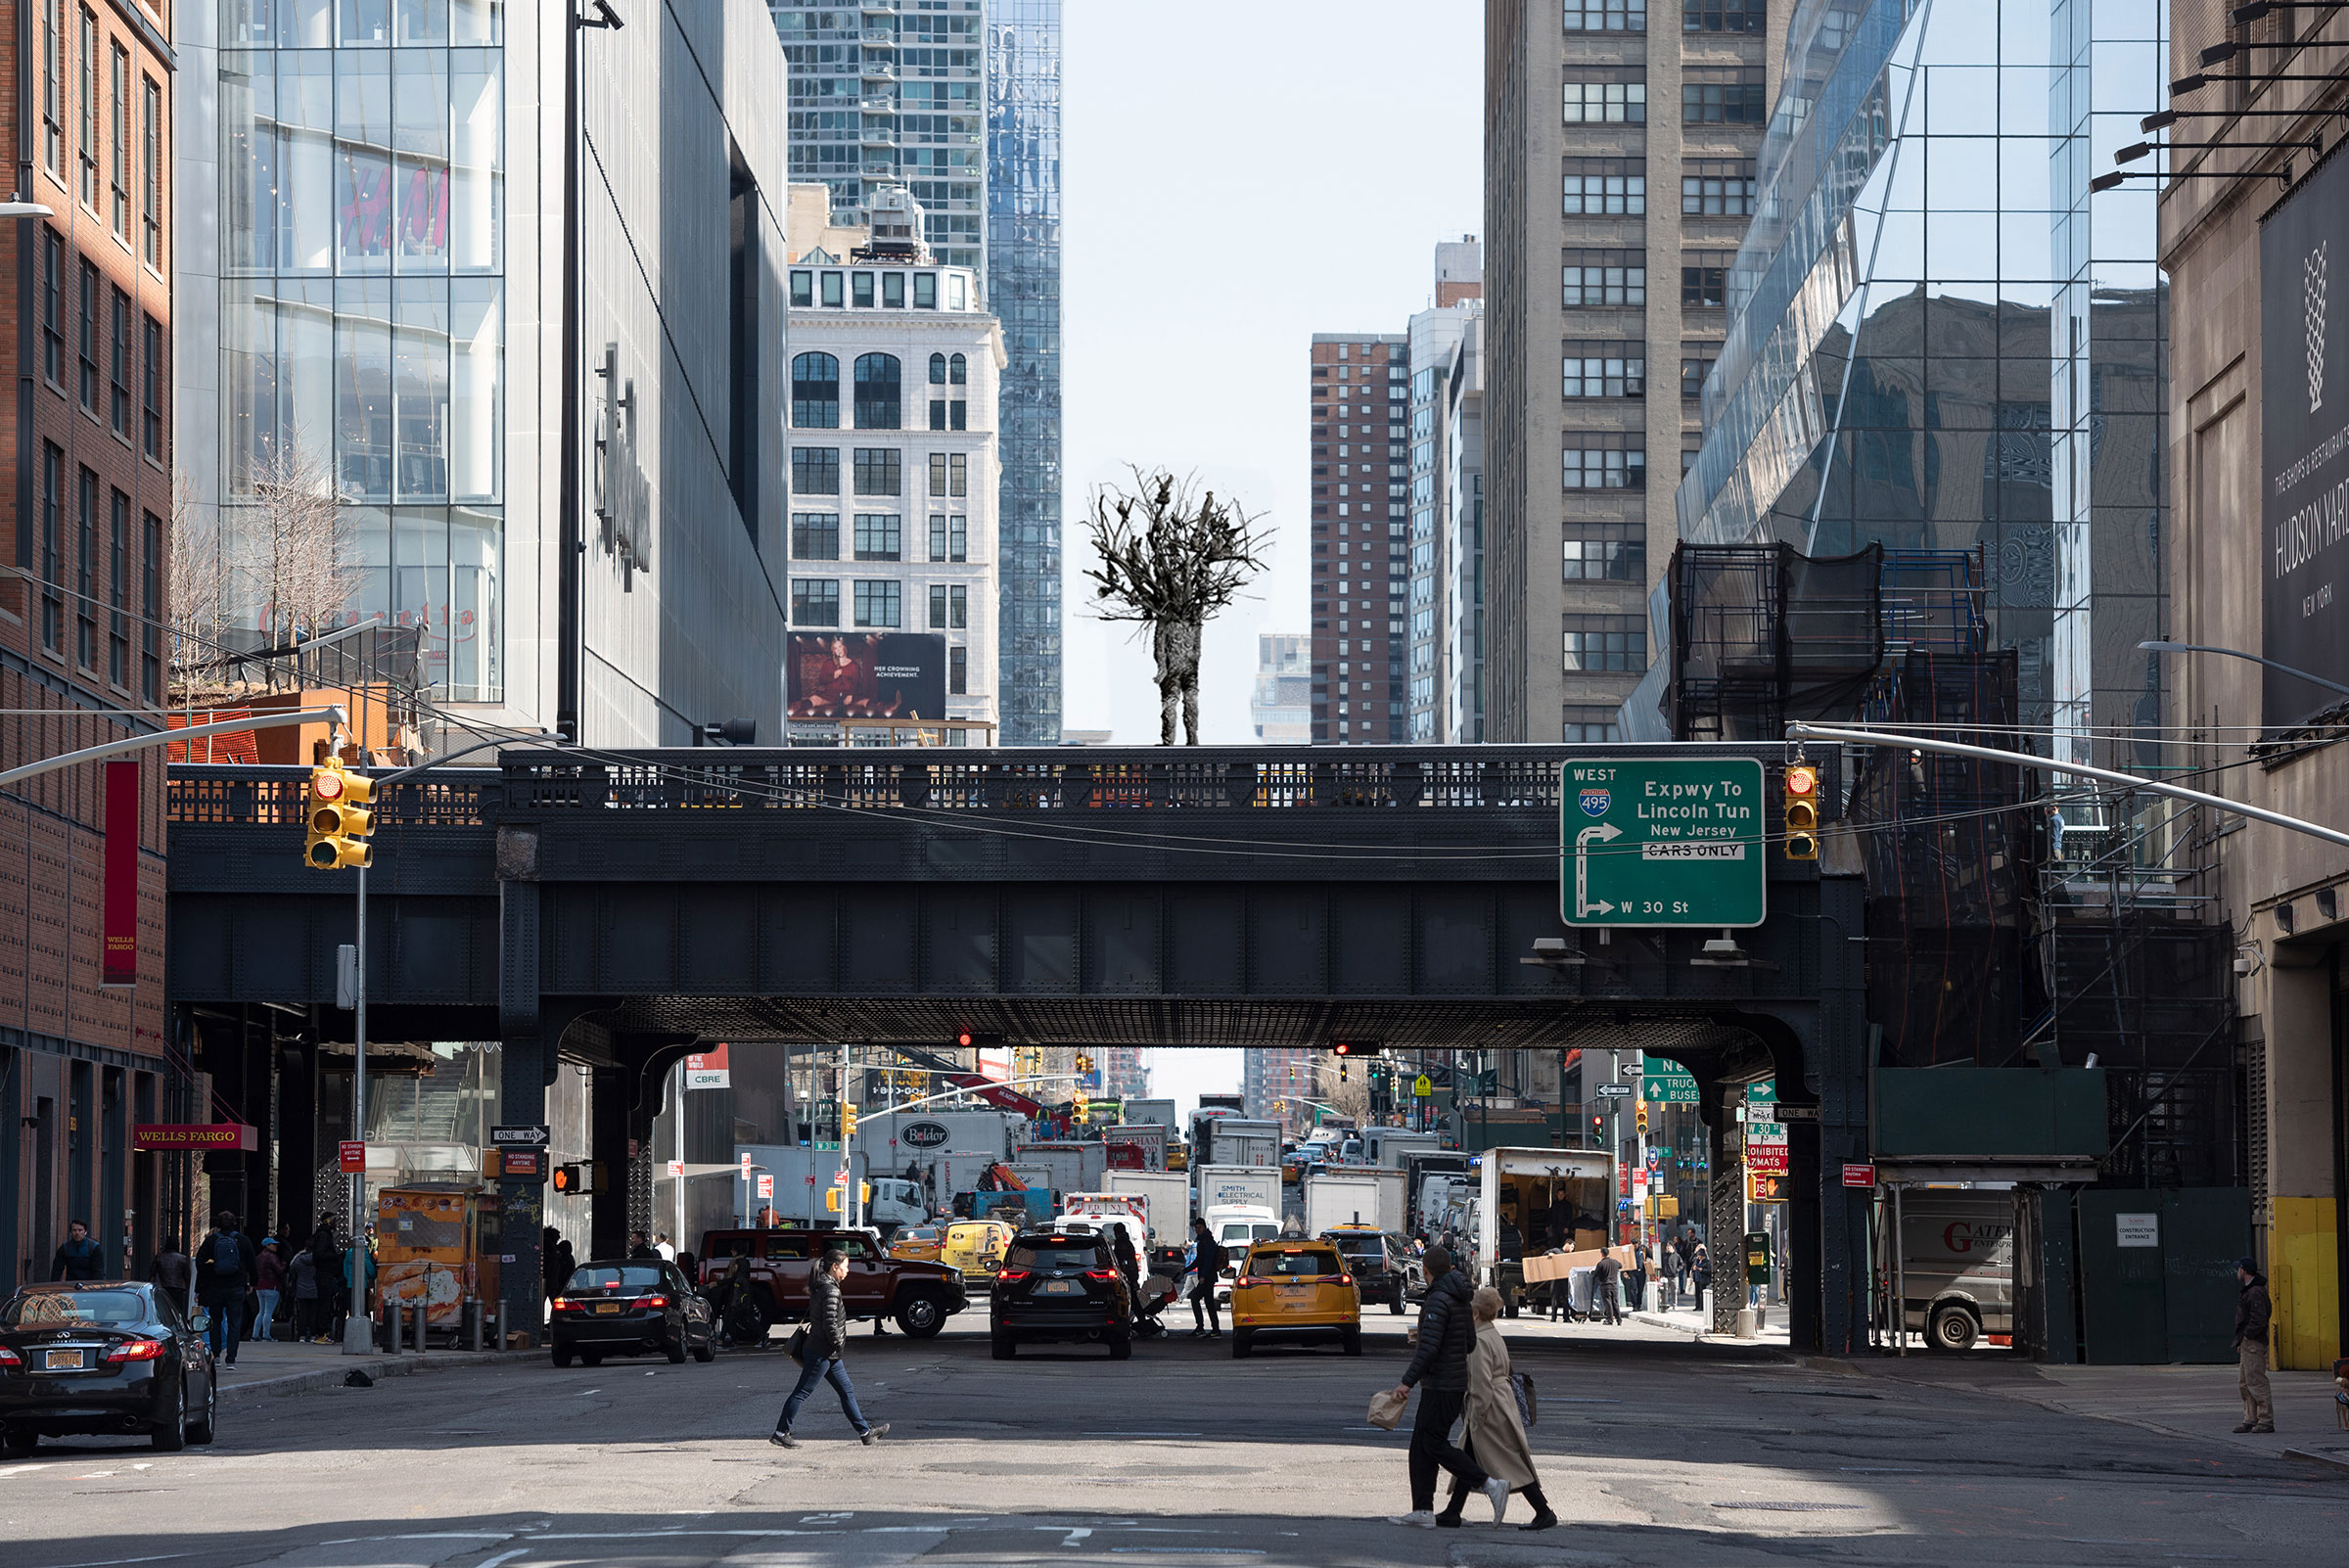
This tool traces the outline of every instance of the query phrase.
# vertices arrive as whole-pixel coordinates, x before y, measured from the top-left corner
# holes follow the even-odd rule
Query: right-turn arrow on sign
[[[1763,763],[1755,758],[1721,757],[1689,760],[1623,758],[1570,760],[1563,765],[1561,849],[1572,864],[1561,866],[1561,916],[1573,926],[1751,927],[1765,919],[1767,867]]]

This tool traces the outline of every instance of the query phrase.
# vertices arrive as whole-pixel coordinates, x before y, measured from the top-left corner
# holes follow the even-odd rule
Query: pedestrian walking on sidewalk
[[[273,1338],[273,1321],[285,1285],[288,1271],[281,1245],[276,1237],[267,1237],[261,1242],[257,1259],[257,1308],[252,1338],[264,1344]]]
[[[150,1282],[162,1289],[184,1314],[192,1315],[192,1307],[193,1263],[182,1250],[179,1237],[172,1235],[166,1237],[151,1263]]]
[[[789,1450],[800,1446],[792,1430],[803,1406],[820,1381],[830,1381],[839,1398],[844,1414],[863,1444],[870,1446],[889,1430],[888,1423],[870,1424],[860,1408],[843,1358],[849,1337],[842,1285],[848,1272],[847,1253],[836,1246],[825,1251],[810,1280],[807,1323],[801,1355],[803,1370],[783,1407],[769,1441]]]
[[[1711,1284],[1711,1268],[1707,1247],[1699,1241],[1692,1250],[1690,1264],[1695,1309],[1701,1314],[1705,1309],[1705,1294]]]
[[[1551,1529],[1557,1522],[1539,1482],[1521,1412],[1508,1350],[1497,1322],[1503,1304],[1498,1291],[1489,1286],[1476,1289],[1471,1300],[1476,1338],[1470,1358],[1463,1453],[1493,1480],[1503,1483],[1508,1490],[1492,1499],[1495,1526],[1503,1521],[1508,1492],[1523,1492],[1537,1510],[1534,1519],[1520,1529],[1530,1532]],[[1437,1519],[1438,1526],[1457,1526],[1469,1488],[1455,1474],[1447,1509]]]
[[[214,1216],[214,1227],[202,1244],[194,1260],[198,1295],[208,1315],[207,1338],[214,1359],[231,1368],[236,1365],[245,1299],[257,1282],[256,1246],[239,1229],[236,1216],[222,1210]]]
[[[1497,1511],[1504,1506],[1510,1483],[1489,1475],[1450,1441],[1451,1430],[1463,1414],[1470,1389],[1470,1360],[1475,1344],[1472,1286],[1463,1274],[1453,1268],[1450,1251],[1436,1246],[1425,1255],[1427,1285],[1415,1333],[1415,1352],[1394,1395],[1406,1400],[1413,1385],[1420,1385],[1419,1405],[1412,1431],[1407,1461],[1412,1509],[1389,1520],[1395,1524],[1424,1528],[1459,1527],[1457,1500],[1466,1491],[1484,1490]],[[1453,1503],[1443,1517],[1433,1512],[1436,1482],[1440,1469],[1453,1476]]]
[[[321,1276],[316,1258],[306,1248],[296,1253],[287,1268],[292,1289],[293,1337],[296,1342],[308,1342],[322,1332],[319,1306]]]
[[[72,1220],[69,1227],[69,1239],[60,1245],[53,1260],[52,1279],[58,1281],[82,1281],[98,1279],[104,1275],[104,1248],[91,1236],[85,1221]]]
[[[1607,1324],[1619,1326],[1622,1322],[1620,1292],[1624,1267],[1613,1246],[1602,1250],[1600,1261],[1594,1267],[1593,1291],[1593,1316],[1601,1316]]]
[[[1194,1314],[1193,1338],[1218,1338],[1221,1331],[1216,1286],[1226,1258],[1225,1252],[1203,1218],[1193,1218],[1193,1245],[1186,1266],[1194,1274],[1194,1283],[1189,1298]]]
[[[2269,1340],[2272,1307],[2266,1279],[2258,1270],[2253,1257],[2238,1259],[2237,1271],[2241,1288],[2235,1316],[2234,1341],[2238,1357],[2238,1383],[2244,1409],[2244,1421],[2232,1429],[2237,1433],[2274,1433],[2275,1427],[2269,1377]]]

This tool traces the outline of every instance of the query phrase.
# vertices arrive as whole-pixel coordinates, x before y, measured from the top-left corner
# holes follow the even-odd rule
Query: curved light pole
[[[2349,685],[2345,685],[2245,651],[2220,646],[2150,639],[2141,641],[2137,646],[2142,650],[2168,653],[2208,653],[2251,662],[2295,677],[2344,696],[2349,696]]]

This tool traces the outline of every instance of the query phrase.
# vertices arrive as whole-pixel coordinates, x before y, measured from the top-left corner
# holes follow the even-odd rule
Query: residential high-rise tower
[[[1406,443],[1410,367],[1406,335],[1315,334],[1311,345],[1313,741],[1345,744],[1397,743],[1407,738],[1405,674],[1408,577]]]

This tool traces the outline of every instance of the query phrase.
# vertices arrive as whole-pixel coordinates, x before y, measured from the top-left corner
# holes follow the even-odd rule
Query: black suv
[[[991,1346],[994,1360],[1012,1360],[1020,1341],[1101,1342],[1114,1360],[1129,1358],[1134,1321],[1133,1305],[1108,1236],[1083,1229],[1022,1232],[1009,1244],[993,1283],[990,1304]]]
[[[1411,1267],[1413,1260],[1405,1239],[1370,1226],[1337,1226],[1323,1231],[1318,1239],[1334,1244],[1356,1278],[1363,1306],[1384,1302],[1395,1316],[1405,1314],[1406,1293],[1412,1291]]]

